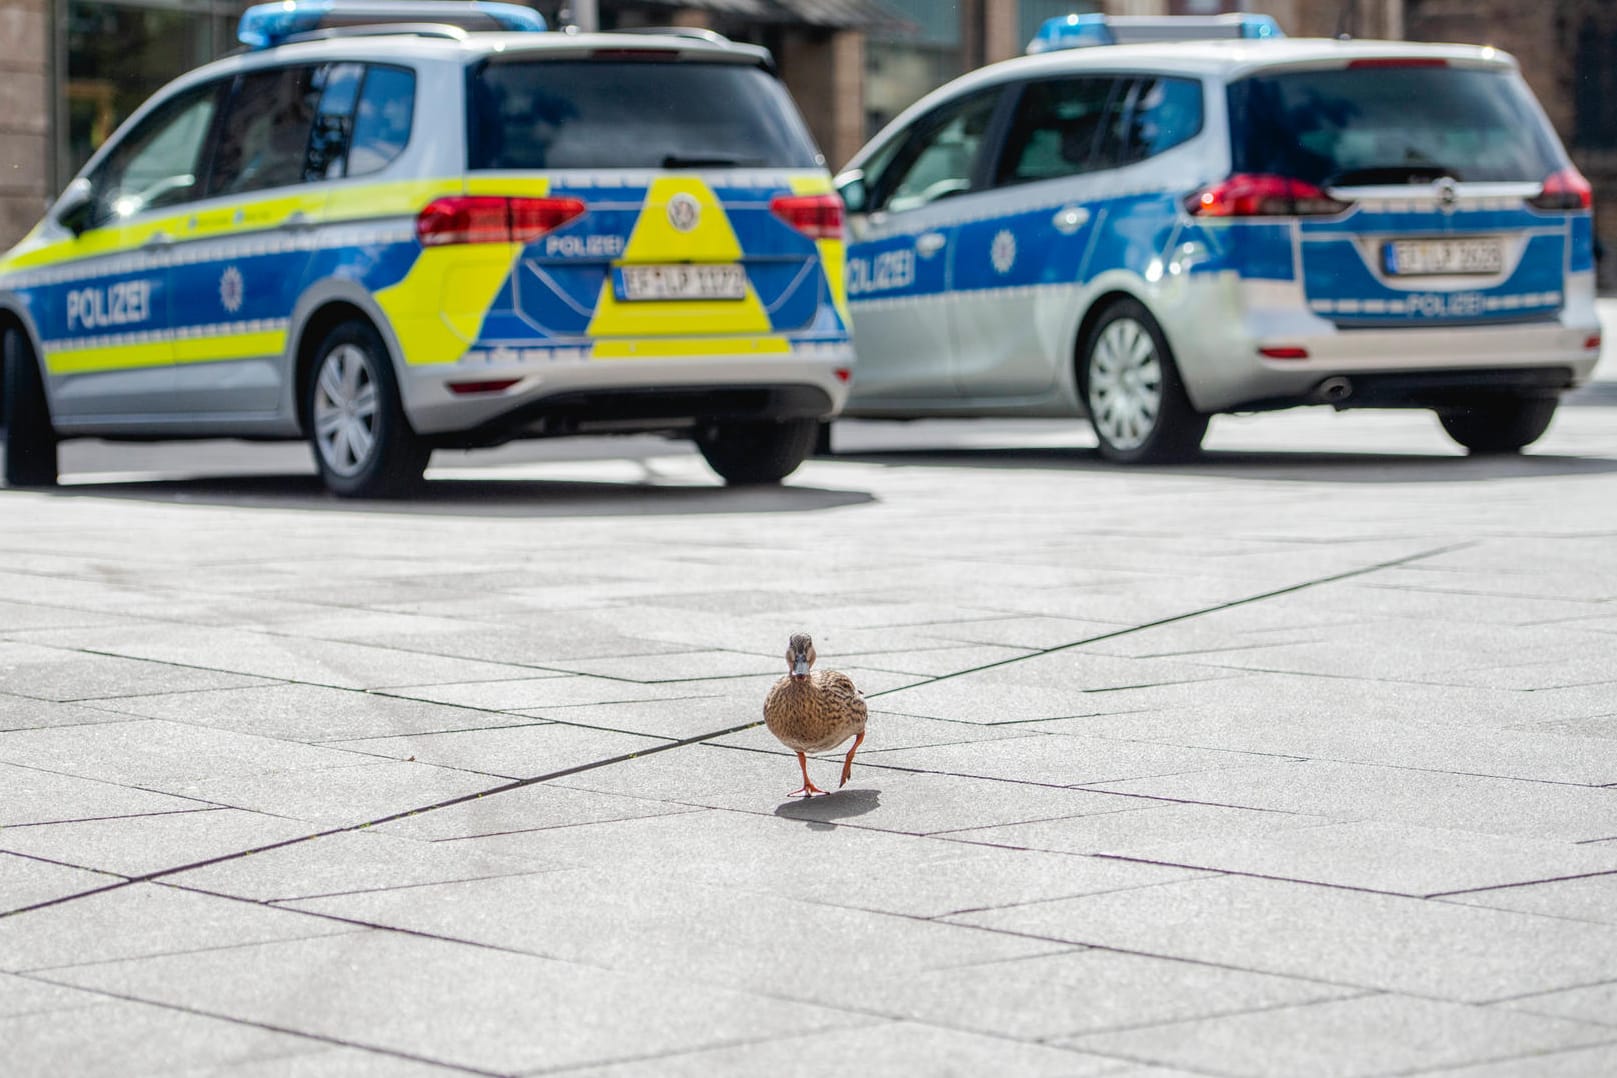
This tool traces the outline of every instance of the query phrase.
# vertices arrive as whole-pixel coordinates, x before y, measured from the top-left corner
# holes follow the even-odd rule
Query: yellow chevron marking
[[[486,314],[510,274],[523,246],[519,244],[448,245],[424,249],[403,281],[373,294],[392,325],[408,365],[421,365],[456,362],[478,338]]]

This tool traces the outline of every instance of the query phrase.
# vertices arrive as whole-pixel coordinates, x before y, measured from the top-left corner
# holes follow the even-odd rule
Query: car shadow
[[[204,476],[106,482],[67,482],[46,492],[58,497],[110,499],[247,508],[467,517],[544,518],[812,512],[876,501],[868,491],[831,489],[797,485],[735,487],[625,482],[479,478],[430,478],[409,498],[382,500],[341,499],[329,493],[314,474],[261,474],[237,476]]]
[[[1414,483],[1607,474],[1617,470],[1617,458],[1538,454],[1469,456],[1318,451],[1259,451],[1205,450],[1196,460],[1170,465],[1117,465],[1102,458],[1096,449],[1072,447],[995,447],[963,449],[884,449],[877,451],[838,452],[826,459],[890,466],[1091,471],[1117,475],[1145,473],[1273,481],[1371,483]]]

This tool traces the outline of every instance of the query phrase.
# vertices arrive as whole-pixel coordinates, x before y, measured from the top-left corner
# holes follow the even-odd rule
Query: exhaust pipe
[[[1339,405],[1353,394],[1353,387],[1351,382],[1348,378],[1339,376],[1326,379],[1316,386],[1311,396],[1316,403]]]

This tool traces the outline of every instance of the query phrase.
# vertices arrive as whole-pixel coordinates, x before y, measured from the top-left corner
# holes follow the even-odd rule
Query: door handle
[[[302,210],[292,212],[283,222],[283,227],[291,230],[302,231],[310,229],[314,226],[314,222]]]
[[[172,246],[174,241],[172,236],[168,232],[159,231],[151,234],[140,246],[145,250],[161,250]]]
[[[1059,232],[1066,235],[1072,235],[1081,229],[1089,220],[1091,215],[1088,209],[1082,206],[1068,205],[1057,211],[1052,220],[1053,227]]]
[[[946,238],[944,234],[939,232],[927,232],[916,237],[915,244],[916,250],[923,257],[930,257],[938,252],[946,244]]]

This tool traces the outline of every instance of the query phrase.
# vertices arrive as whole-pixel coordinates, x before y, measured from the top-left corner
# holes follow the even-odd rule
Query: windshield
[[[1559,151],[1519,77],[1509,71],[1441,66],[1378,66],[1306,71],[1252,77],[1229,85],[1234,172],[1278,174],[1315,184],[1340,186],[1429,182],[1444,176],[1463,181],[1540,181],[1561,167]]]
[[[469,92],[469,168],[474,169],[546,169],[752,167],[816,167],[822,162],[788,95],[778,81],[760,68],[731,63],[592,60],[557,61],[516,58],[488,61],[471,69]]]

